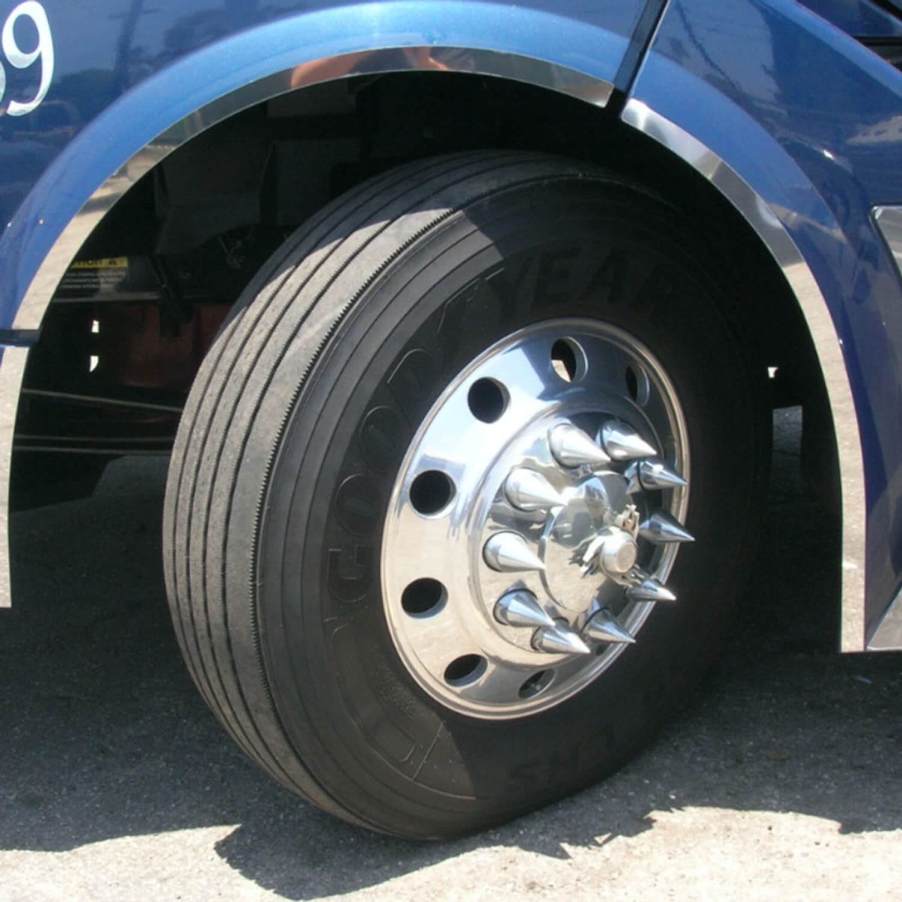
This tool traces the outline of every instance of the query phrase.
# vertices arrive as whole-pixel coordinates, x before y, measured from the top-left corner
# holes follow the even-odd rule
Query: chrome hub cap
[[[653,356],[631,336],[593,320],[559,320],[543,323],[515,333],[488,350],[454,380],[433,407],[408,450],[392,494],[384,531],[381,567],[386,617],[401,660],[424,690],[447,706],[468,715],[489,718],[516,717],[560,703],[596,678],[633,644],[655,604],[677,601],[665,584],[680,545],[693,539],[681,524],[688,502],[689,452],[684,418],[671,383]]]
[[[638,547],[633,534],[614,525],[615,519],[628,505],[623,478],[615,473],[602,473],[584,480],[567,492],[567,503],[556,511],[549,511],[546,529],[539,543],[541,557],[545,566],[542,572],[543,583],[550,597],[557,605],[572,611],[587,612],[598,595],[600,584],[607,579],[622,577],[632,569],[636,562]]]

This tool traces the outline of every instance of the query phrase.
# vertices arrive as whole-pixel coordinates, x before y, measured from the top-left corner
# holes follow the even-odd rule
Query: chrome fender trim
[[[18,404],[29,348],[21,346],[5,346],[0,349],[0,441],[0,609],[11,605],[9,512],[11,465],[14,433]]]
[[[873,218],[877,226],[892,254],[897,267],[902,277],[902,206],[878,206],[873,209]]]
[[[810,269],[795,243],[772,208],[720,157],[686,131],[639,100],[629,99],[621,115],[622,120],[657,141],[680,157],[716,187],[733,205],[755,231],[780,267],[796,298],[807,324],[823,374],[833,418],[838,451],[841,488],[842,522],[842,593],[841,650],[845,652],[865,651],[865,550],[866,504],[863,463],[858,421],[840,341],[823,295]],[[899,618],[902,622],[902,604],[897,603]]]
[[[134,184],[172,152],[206,129],[249,107],[305,87],[360,75],[386,74],[407,71],[431,71],[475,74],[522,82],[555,91],[601,107],[606,105],[613,90],[612,84],[577,71],[534,58],[487,50],[449,47],[401,47],[341,55],[303,63],[268,76],[219,98],[173,125],[127,161],[98,188],[60,235],[32,281],[17,312],[13,326],[17,330],[38,329],[55,290],[81,246],[100,221]]]
[[[176,123],[135,154],[98,187],[59,236],[29,286],[12,325],[15,330],[38,330],[59,282],[92,231],[136,182],[176,149],[206,129],[251,106],[312,85],[354,76],[416,71],[467,73],[518,81],[561,93],[602,108],[608,103],[614,87],[610,82],[541,59],[484,49],[441,46],[406,46],[345,54],[303,62],[270,75],[224,95]],[[17,407],[27,358],[27,348],[5,347],[0,362],[0,607],[10,606],[10,558],[8,514],[12,449]]]
[[[900,591],[888,608],[867,643],[867,650],[874,651],[902,650],[902,591]],[[882,206],[874,208],[873,213],[874,221],[883,237],[893,256],[901,278],[902,276],[902,206]]]
[[[868,641],[867,646],[867,651],[897,651],[902,650],[902,591],[900,591],[892,602]]]

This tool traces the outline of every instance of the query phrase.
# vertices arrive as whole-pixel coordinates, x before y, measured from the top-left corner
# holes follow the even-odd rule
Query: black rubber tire
[[[254,280],[199,372],[184,413],[171,464],[164,521],[165,571],[174,623],[189,669],[203,696],[239,745],[275,779],[319,806],[356,824],[411,838],[445,838],[494,824],[581,788],[623,764],[685,700],[721,642],[730,609],[743,583],[761,513],[770,440],[762,372],[732,329],[729,310],[742,301],[690,221],[663,201],[592,166],[540,155],[484,151],[416,162],[359,186],[323,210],[285,243]],[[687,522],[698,542],[681,550],[671,581],[680,603],[655,609],[633,647],[579,695],[543,713],[495,723],[452,713],[419,689],[396,654],[383,614],[378,564],[384,506],[410,439],[443,387],[484,348],[527,323],[559,316],[596,316],[633,333],[657,355],[676,386],[690,430],[692,495]]]

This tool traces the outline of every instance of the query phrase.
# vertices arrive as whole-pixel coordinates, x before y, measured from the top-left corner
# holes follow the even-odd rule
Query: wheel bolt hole
[[[499,383],[494,380],[486,378],[482,378],[475,381],[468,392],[468,403],[471,413],[479,420],[486,423],[494,423],[502,416],[507,406],[508,398],[506,389]]]
[[[435,470],[429,470],[420,474],[413,480],[410,490],[410,500],[412,505],[417,512],[424,515],[434,514],[444,509],[454,497],[456,489],[454,483],[445,473]]]
[[[466,686],[479,678],[485,670],[486,662],[482,656],[470,654],[455,658],[445,669],[444,678],[449,685],[457,687]]]
[[[634,369],[631,367],[627,367],[625,374],[625,378],[627,390],[631,398],[635,401],[638,396],[639,385],[637,376]]]
[[[650,395],[650,385],[648,377],[642,369],[629,365],[625,368],[624,377],[626,390],[630,398],[639,405],[644,406],[648,403]]]
[[[528,699],[536,696],[546,689],[550,684],[554,675],[554,670],[543,670],[531,675],[521,686],[518,693],[521,699]]]
[[[421,578],[412,582],[404,589],[401,599],[402,608],[409,616],[422,617],[435,614],[443,606],[447,596],[444,586],[439,581],[429,578]]]
[[[553,369],[560,379],[568,383],[576,381],[582,377],[585,371],[585,358],[581,348],[572,339],[560,339],[554,342],[551,351],[551,360]]]

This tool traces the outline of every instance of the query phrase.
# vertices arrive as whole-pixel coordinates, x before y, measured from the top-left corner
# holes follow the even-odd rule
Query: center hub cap
[[[587,320],[558,320],[527,328],[496,344],[464,370],[437,400],[411,444],[394,487],[383,532],[381,571],[386,620],[400,658],[422,688],[449,708],[480,718],[518,717],[559,703],[599,676],[632,643],[655,605],[677,600],[665,584],[681,543],[693,540],[681,524],[687,508],[689,457],[685,423],[672,386],[658,362],[638,342],[613,327]]]
[[[609,472],[594,475],[578,484],[569,494],[567,503],[551,515],[540,543],[540,555],[545,565],[542,577],[549,596],[559,605],[569,610],[587,612],[598,596],[605,580],[625,575],[635,565],[638,547],[632,535],[616,526],[615,522],[629,504],[624,479],[620,474]]]

